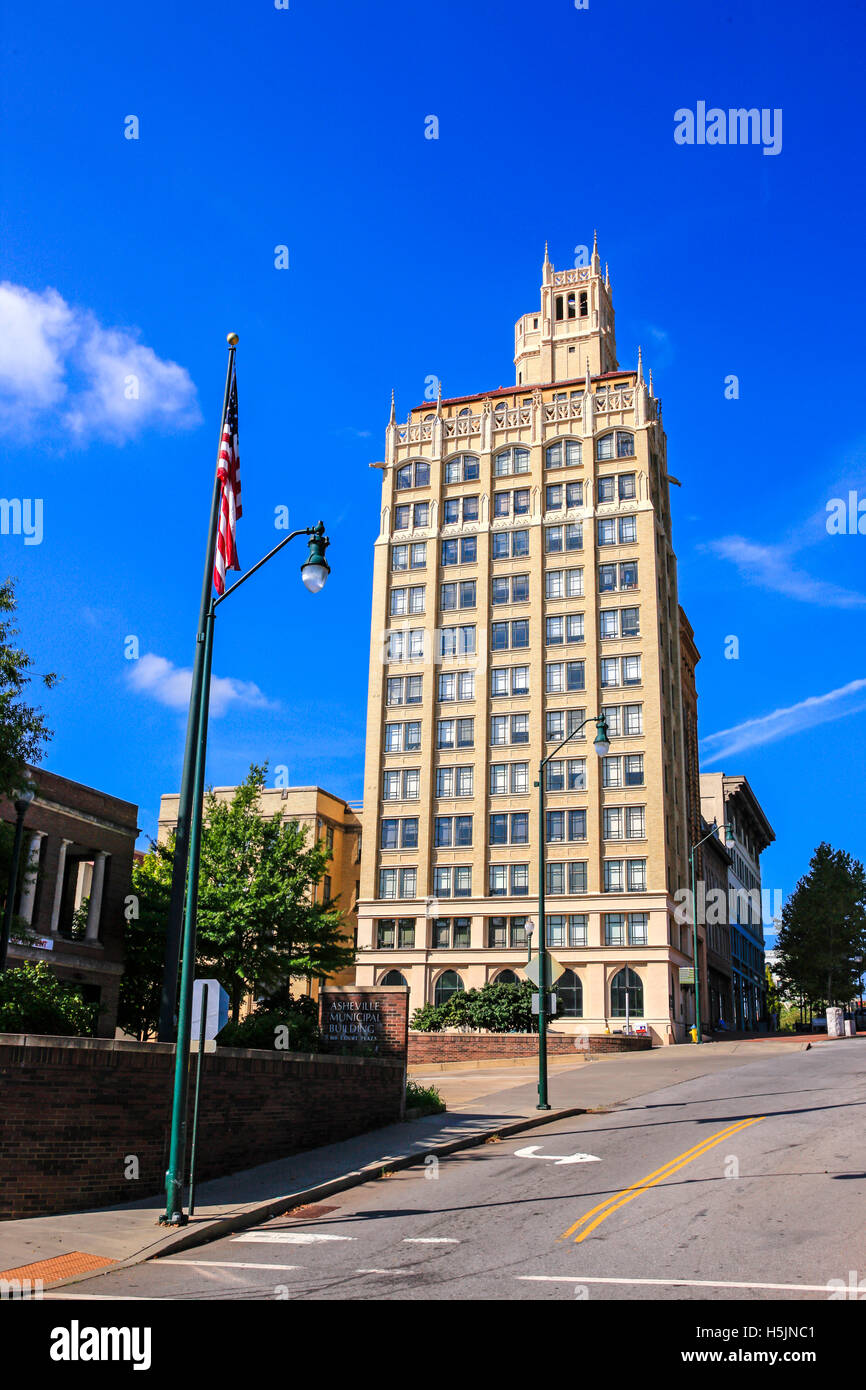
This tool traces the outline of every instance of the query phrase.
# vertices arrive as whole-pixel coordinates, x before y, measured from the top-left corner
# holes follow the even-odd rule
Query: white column
[[[67,847],[72,841],[65,838],[61,840],[58,861],[54,895],[50,925],[50,931],[52,935],[57,935],[62,904]]]
[[[97,941],[99,937],[99,922],[101,910],[106,855],[106,851],[98,851],[94,858],[85,937],[85,941]]]
[[[38,866],[40,857],[42,840],[46,832],[40,831],[34,831],[31,837],[28,851],[27,864],[21,895],[19,910],[19,914],[29,926],[32,920],[35,898]]]

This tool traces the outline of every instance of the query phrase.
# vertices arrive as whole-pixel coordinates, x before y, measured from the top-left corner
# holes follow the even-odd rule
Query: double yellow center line
[[[622,1191],[614,1194],[605,1201],[588,1211],[559,1238],[566,1239],[573,1235],[576,1243],[581,1242],[612,1213],[652,1188],[663,1183],[672,1175],[717,1145],[741,1131],[767,1117],[759,1116],[740,1121],[705,1139],[689,1150]]]

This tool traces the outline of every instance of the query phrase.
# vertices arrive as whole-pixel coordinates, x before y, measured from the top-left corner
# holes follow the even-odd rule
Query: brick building
[[[7,961],[11,967],[24,961],[45,961],[61,979],[76,982],[86,1000],[99,1003],[98,1036],[113,1037],[116,1025],[119,985],[123,969],[124,900],[129,893],[135,842],[138,834],[138,806],[40,768],[28,767],[25,775],[37,790],[25,817],[22,852],[27,868],[16,902],[16,915],[36,937],[27,944],[11,939]],[[3,798],[0,802],[0,820],[15,823],[15,805]]]

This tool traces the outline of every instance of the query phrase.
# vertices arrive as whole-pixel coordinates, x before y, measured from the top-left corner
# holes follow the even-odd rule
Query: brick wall
[[[0,1034],[0,1217],[7,1218],[67,1212],[128,1201],[160,1192],[164,1185],[174,1063],[174,1046],[76,1038],[51,1038]],[[221,1048],[203,1059],[197,1166],[197,1181],[216,1177],[357,1134],[401,1119],[405,1096],[404,1059],[343,1057]],[[138,1159],[138,1180],[124,1177],[130,1154]]]
[[[488,1059],[535,1057],[538,1051],[538,1034],[504,1034],[452,1032],[445,1031],[437,1033],[409,1032],[408,1063],[413,1065]],[[652,1045],[651,1039],[647,1038],[589,1035],[589,1054],[594,1054],[649,1050]],[[575,1055],[579,1050],[575,1046],[578,1035],[547,1032],[547,1055]]]

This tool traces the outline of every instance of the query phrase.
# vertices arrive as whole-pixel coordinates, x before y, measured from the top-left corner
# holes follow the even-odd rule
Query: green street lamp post
[[[537,950],[539,1011],[538,1015],[539,1053],[538,1110],[549,1110],[547,1062],[547,961],[545,907],[545,883],[546,875],[545,852],[546,837],[545,810],[545,770],[548,764],[562,748],[580,733],[587,723],[594,721],[596,725],[596,734],[594,746],[599,757],[603,757],[609,750],[609,741],[606,720],[603,715],[587,717],[549,754],[540,761],[537,785],[539,796],[539,821]]]
[[[702,1024],[700,1006],[700,987],[698,967],[697,904],[696,900],[695,857],[696,851],[708,840],[717,834],[719,827],[715,819],[710,831],[699,841],[692,846],[689,853],[691,888],[693,952],[693,970],[695,998],[695,1016],[696,1044],[702,1044]],[[724,825],[727,844],[733,843],[733,831],[730,823]]]
[[[308,555],[301,568],[302,581],[309,592],[320,593],[330,571],[325,555],[329,542],[324,532],[324,523],[320,520],[316,526],[297,530],[288,535],[219,597],[210,596],[200,639],[202,643],[201,679],[199,709],[191,702],[189,718],[196,726],[192,742],[195,749],[189,827],[189,845],[183,939],[169,1161],[166,1177],[166,1210],[161,1222],[173,1225],[185,1224],[182,1196],[186,1150],[190,1038],[195,961],[197,900],[201,845],[204,784],[215,609],[298,535],[309,537]]]
[[[35,788],[29,784],[24,787],[15,800],[16,820],[2,928],[0,936],[0,973],[6,969],[7,960],[18,874],[18,869],[25,817],[28,809],[35,795]]]

